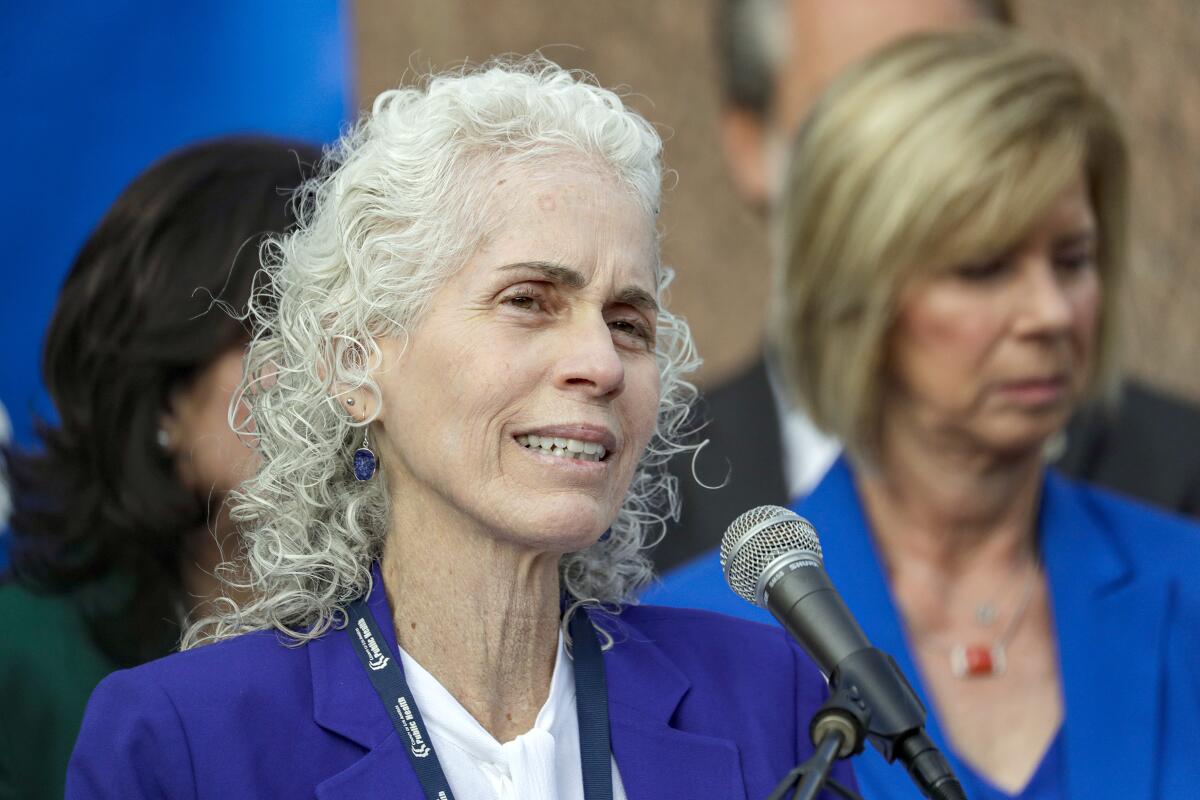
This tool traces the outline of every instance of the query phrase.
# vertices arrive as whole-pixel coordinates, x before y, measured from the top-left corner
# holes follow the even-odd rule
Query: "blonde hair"
[[[885,340],[893,326],[899,294],[914,276],[1001,254],[1018,242],[1057,196],[1083,171],[1099,226],[1098,256],[1102,287],[1098,351],[1088,397],[1112,397],[1119,379],[1118,298],[1126,265],[1128,161],[1124,138],[1113,110],[1070,61],[1007,29],[981,27],[973,30],[919,34],[890,46],[844,74],[824,94],[795,141],[784,193],[774,224],[781,268],[776,271],[770,340],[792,396],[820,428],[841,438],[853,454],[868,455],[876,445],[885,377]]]
[[[184,648],[257,629],[275,628],[298,642],[316,637],[343,620],[343,605],[369,591],[372,561],[379,557],[388,528],[389,503],[384,480],[355,481],[351,458],[373,416],[357,424],[345,413],[339,392],[361,387],[375,397],[368,407],[378,410],[380,388],[371,376],[381,357],[375,337],[404,335],[418,322],[432,293],[464,263],[491,231],[489,187],[496,172],[566,159],[608,175],[653,218],[659,209],[662,143],[654,128],[613,93],[540,57],[495,61],[481,67],[428,77],[423,86],[385,91],[328,156],[320,174],[298,195],[299,223],[294,233],[276,239],[264,255],[276,289],[253,300],[250,314],[259,319],[261,332],[250,344],[240,398],[252,411],[242,430],[264,456],[259,473],[234,494],[232,518],[242,526],[243,555],[223,570],[225,582],[253,598],[240,604],[226,597],[214,615],[191,624],[183,640]],[[625,602],[653,573],[644,549],[677,505],[674,478],[666,473],[665,461],[688,446],[680,444],[695,390],[685,376],[699,364],[686,323],[661,307],[654,345],[661,385],[656,429],[610,532],[589,548],[562,557],[559,574],[572,603]],[[657,268],[660,297],[671,280],[671,269]]]

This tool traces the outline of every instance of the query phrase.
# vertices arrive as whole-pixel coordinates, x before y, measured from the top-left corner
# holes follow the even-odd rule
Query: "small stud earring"
[[[165,429],[159,428],[156,433],[156,442],[159,448],[165,451],[170,447],[170,438],[168,433]]]
[[[348,397],[345,401],[347,406],[353,406],[355,405],[355,401],[353,397]]]
[[[361,481],[371,480],[377,469],[377,457],[369,447],[368,436],[365,430],[362,445],[353,454],[353,469],[356,480]]]

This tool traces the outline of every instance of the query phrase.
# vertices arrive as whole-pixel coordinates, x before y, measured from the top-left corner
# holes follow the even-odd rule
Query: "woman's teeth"
[[[521,435],[516,437],[516,442],[529,449],[538,449],[543,453],[561,457],[567,457],[587,461],[600,461],[605,457],[606,451],[604,447],[596,443],[561,437],[552,437],[532,435]]]

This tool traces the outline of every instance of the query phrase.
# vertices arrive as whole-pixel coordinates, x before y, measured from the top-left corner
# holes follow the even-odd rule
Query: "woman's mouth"
[[[1056,403],[1062,400],[1067,393],[1069,386],[1067,379],[1061,376],[1055,376],[1050,378],[1015,381],[1002,384],[1000,388],[1001,393],[1010,399],[1022,405],[1033,406],[1042,406]]]
[[[572,438],[552,436],[540,436],[532,434],[523,434],[515,437],[516,442],[527,449],[536,450],[542,454],[593,462],[603,461],[607,454],[606,449],[600,444]]]

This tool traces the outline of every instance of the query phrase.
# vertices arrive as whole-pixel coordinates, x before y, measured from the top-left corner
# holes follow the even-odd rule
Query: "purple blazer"
[[[391,800],[424,797],[414,770],[344,631],[333,631],[302,646],[285,646],[273,632],[252,633],[109,675],[92,694],[68,771],[66,798],[177,798],[227,800],[238,798],[342,798]],[[782,630],[707,612],[636,606],[597,621],[613,634],[616,644],[605,654],[613,751],[629,800],[688,799],[761,800],[788,771],[812,752],[806,726],[827,693],[824,678]],[[382,581],[376,580],[368,603],[379,620],[392,619]],[[833,774],[853,787],[850,770],[840,761]],[[395,649],[394,629],[385,623],[384,635]]]

